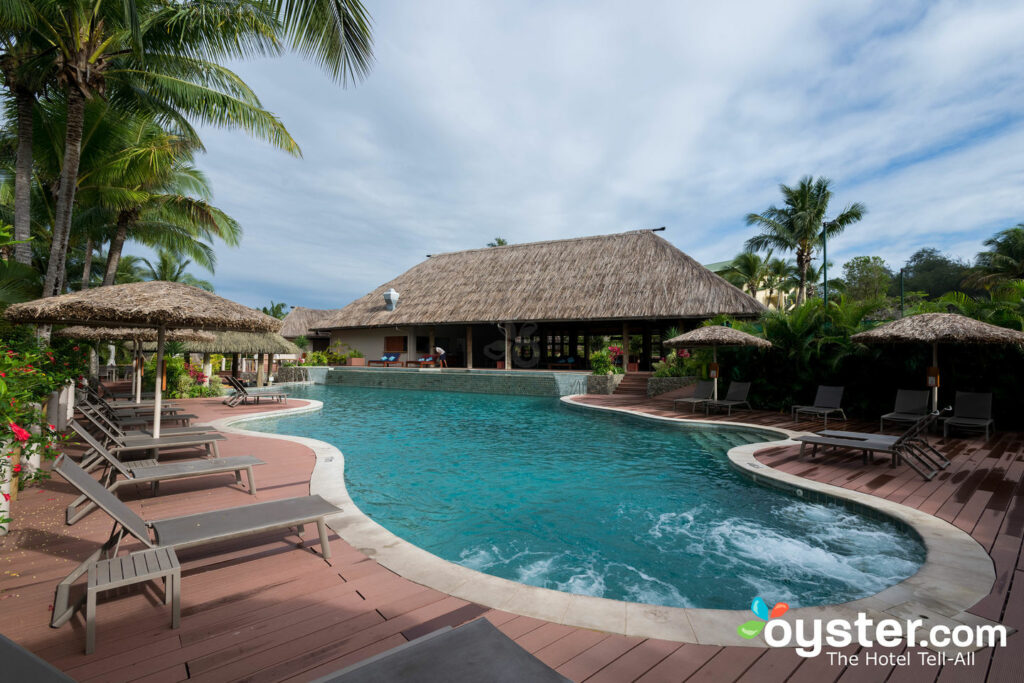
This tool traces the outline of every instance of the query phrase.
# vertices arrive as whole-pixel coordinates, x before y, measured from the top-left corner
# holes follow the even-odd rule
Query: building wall
[[[385,337],[398,336],[406,336],[408,352],[402,354],[401,361],[407,361],[415,355],[415,335],[412,328],[368,328],[370,329],[336,330],[331,331],[330,346],[335,349],[341,344],[341,352],[347,352],[346,345],[363,353],[367,359],[379,359],[384,353]]]

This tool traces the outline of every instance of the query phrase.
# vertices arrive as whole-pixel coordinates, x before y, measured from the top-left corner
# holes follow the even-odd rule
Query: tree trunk
[[[799,277],[799,286],[797,296],[797,306],[801,305],[806,301],[807,287],[807,273],[810,261],[808,252],[801,249],[797,251],[797,260],[800,274]]]
[[[58,285],[62,280],[62,274],[65,267],[73,207],[76,190],[84,123],[85,99],[82,93],[73,85],[68,87],[67,120],[63,166],[61,174],[55,213],[54,226],[49,261],[42,296],[47,297],[59,294]]]
[[[105,273],[102,285],[109,286],[114,284],[121,254],[124,243],[126,239],[129,216],[128,212],[120,212],[118,218],[116,234],[112,240],[109,247]]]
[[[34,94],[18,89],[15,93],[17,108],[17,126],[18,136],[15,177],[15,198],[14,239],[20,241],[28,240],[31,235],[31,214],[30,210],[31,194],[31,183],[33,163],[33,124]],[[32,248],[27,242],[15,245],[14,258],[16,262],[31,265]]]
[[[91,238],[87,238],[85,246],[85,251],[83,265],[83,272],[81,284],[81,289],[85,290],[89,289],[92,263],[93,250],[93,246]]]

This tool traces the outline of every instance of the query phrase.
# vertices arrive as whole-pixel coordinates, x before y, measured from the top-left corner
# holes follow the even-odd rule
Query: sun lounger
[[[169,435],[158,438],[154,438],[147,436],[123,437],[113,433],[107,436],[107,447],[109,451],[119,456],[123,453],[128,453],[144,451],[153,451],[157,459],[161,450],[174,450],[191,447],[202,447],[206,450],[207,454],[215,457],[219,456],[218,442],[225,440],[225,436],[215,431],[205,433]],[[95,463],[98,456],[90,449],[82,459],[86,466],[91,466]]]
[[[85,597],[73,602],[70,598],[71,586],[88,570],[90,565],[104,556],[114,557],[122,539],[130,534],[148,548],[164,547],[178,549],[203,545],[292,527],[296,527],[301,535],[305,524],[317,523],[322,555],[327,560],[330,556],[326,518],[342,511],[319,496],[297,497],[153,521],[144,520],[64,454],[55,460],[54,471],[67,481],[112,518],[116,524],[108,540],[64,579],[57,586],[50,626],[58,627],[70,619]]]
[[[948,437],[950,427],[967,430],[984,431],[986,440],[989,438],[990,429],[994,423],[992,416],[992,393],[985,393],[963,392],[957,391],[955,401],[953,415],[945,420],[943,427],[943,437]]]
[[[446,627],[364,660],[342,670],[317,679],[313,683],[382,683],[394,681],[414,681],[418,683],[448,683],[454,681],[474,681],[492,683],[568,683],[570,680],[549,667],[517,644],[487,620],[481,618],[454,628]]]
[[[751,385],[751,382],[734,382],[730,384],[725,400],[710,400],[705,402],[705,409],[708,413],[712,409],[727,408],[727,414],[731,416],[731,410],[735,407],[745,406],[748,411],[752,409],[747,399]]]
[[[109,404],[103,401],[96,401],[87,396],[80,404],[92,407],[123,427],[145,427],[153,422],[153,411],[147,413],[136,411],[118,411],[111,408]],[[161,423],[184,423],[186,427],[193,419],[197,419],[197,415],[181,413],[179,408],[174,408],[172,412],[161,412]]]
[[[405,367],[435,367],[438,359],[432,355],[426,355],[413,360],[412,359],[405,362]]]
[[[925,436],[929,428],[939,417],[939,412],[934,412],[918,419],[906,432],[898,436],[860,432],[825,430],[813,435],[797,436],[795,440],[801,442],[800,458],[804,456],[807,443],[812,446],[811,458],[816,455],[818,446],[827,446],[861,451],[866,465],[869,455],[873,458],[875,453],[884,453],[891,457],[891,466],[894,467],[905,462],[923,477],[929,480],[940,470],[948,467],[951,463],[947,458],[929,444]]]
[[[910,390],[900,389],[898,391],[893,412],[882,415],[880,419],[880,429],[884,430],[886,420],[906,424],[913,424],[928,414],[929,394],[928,390]]]
[[[3,680],[15,683],[75,683],[74,679],[68,676],[50,664],[6,637],[0,634],[0,659],[3,663]]]
[[[90,405],[83,403],[78,406],[79,411],[85,419],[108,438],[112,439],[120,437],[128,438],[139,437],[152,437],[152,431],[146,428],[134,429],[123,429],[121,424]],[[161,427],[161,435],[201,434],[215,432],[214,427],[197,425],[193,426]]]
[[[701,405],[712,399],[714,391],[714,385],[713,381],[707,380],[698,380],[693,395],[689,397],[675,399],[673,402],[673,408],[680,411],[679,404],[689,404],[691,407],[691,412],[695,412],[697,406]]]
[[[257,404],[263,399],[272,400],[278,402],[287,402],[288,394],[284,392],[277,392],[261,391],[250,394],[242,383],[236,378],[228,376],[225,378],[233,389],[236,392],[222,402],[230,407],[234,407],[240,404],[247,404],[251,402]]]
[[[69,426],[99,455],[99,461],[104,470],[99,480],[111,493],[124,484],[150,484],[156,496],[161,481],[219,474],[234,473],[236,484],[241,484],[241,472],[246,471],[249,493],[255,496],[256,488],[252,467],[266,463],[252,456],[239,456],[176,462],[162,465],[155,460],[144,460],[123,462],[117,458],[76,421],[72,420]],[[83,495],[71,502],[66,511],[66,524],[73,524],[96,506]],[[124,478],[118,480],[118,473]]]
[[[389,367],[392,365],[402,365],[400,358],[402,354],[400,353],[386,353],[381,356],[380,360],[367,360],[367,366],[378,366]]]
[[[801,415],[822,416],[826,428],[829,415],[837,413],[841,415],[843,420],[847,419],[844,410],[840,407],[844,388],[835,386],[822,386],[818,387],[813,405],[793,405],[791,411],[794,423]]]

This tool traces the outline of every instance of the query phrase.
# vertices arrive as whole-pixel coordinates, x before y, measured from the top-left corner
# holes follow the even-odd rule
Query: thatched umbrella
[[[962,315],[947,313],[926,313],[906,317],[884,324],[874,329],[852,335],[851,340],[861,343],[931,343],[933,353],[932,367],[928,375],[932,393],[932,409],[938,411],[938,347],[939,343],[952,344],[996,344],[1024,346],[1024,333],[983,322]]]
[[[14,323],[75,324],[102,327],[148,327],[157,329],[157,368],[162,367],[167,329],[230,330],[252,332],[277,332],[282,323],[277,319],[204,290],[177,282],[151,281],[102,287],[11,305],[4,315]],[[155,394],[153,438],[160,438],[162,391],[158,381]]]
[[[675,348],[687,348],[712,347],[713,363],[717,366],[717,347],[748,346],[763,348],[768,348],[772,346],[770,342],[764,339],[730,327],[715,325],[701,327],[663,342],[663,345]],[[718,400],[718,378],[717,373],[714,378],[714,399]]]
[[[214,353],[223,354],[232,354],[236,361],[239,354],[250,356],[267,354],[271,356],[279,354],[301,354],[301,350],[295,345],[277,333],[269,332],[263,333],[231,332],[217,332],[202,340],[191,340],[183,346],[186,353],[200,353],[204,355],[204,366],[209,355]],[[233,368],[237,366],[237,362],[233,362]],[[259,363],[262,369],[262,357]],[[204,373],[210,374],[204,367]]]
[[[56,336],[87,341],[131,341],[133,345],[133,391],[135,403],[141,403],[141,342],[155,342],[158,337],[158,330],[151,328],[125,327],[112,328],[108,327],[90,327],[82,325],[75,325],[58,330],[53,334]],[[164,341],[185,342],[212,342],[215,338],[214,333],[188,329],[168,330]]]

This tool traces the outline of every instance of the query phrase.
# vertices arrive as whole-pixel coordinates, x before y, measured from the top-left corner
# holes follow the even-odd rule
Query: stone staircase
[[[625,375],[615,390],[613,395],[620,396],[634,396],[640,398],[646,398],[647,394],[647,382],[652,373],[648,372],[632,372]]]

